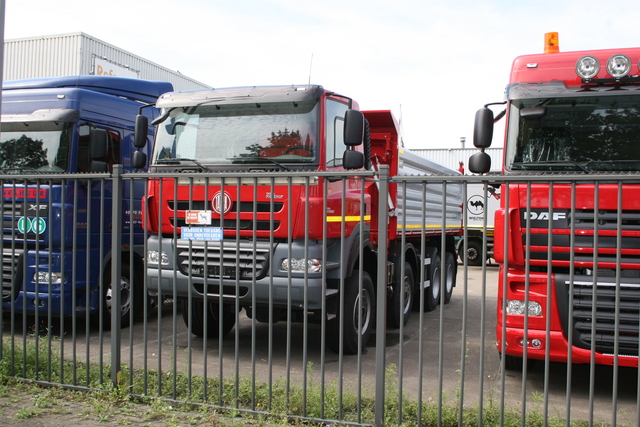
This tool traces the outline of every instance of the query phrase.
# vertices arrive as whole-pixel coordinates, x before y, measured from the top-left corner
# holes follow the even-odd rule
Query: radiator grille
[[[187,241],[178,241],[178,267],[182,273],[194,277],[223,278],[249,280],[254,278],[259,279],[268,274],[270,255],[270,244],[260,242],[255,245],[250,242],[242,242],[225,240],[221,242],[207,242],[206,248],[203,242],[192,242],[189,248]]]

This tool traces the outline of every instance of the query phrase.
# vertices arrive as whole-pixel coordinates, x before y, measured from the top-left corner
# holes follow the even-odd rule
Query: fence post
[[[112,187],[112,224],[111,233],[112,237],[111,264],[111,284],[103,283],[104,286],[112,286],[111,332],[111,379],[114,385],[118,385],[119,374],[121,369],[121,320],[120,316],[121,296],[120,288],[121,268],[121,258],[120,253],[122,245],[122,186],[122,177],[123,167],[120,163],[113,166]]]
[[[376,311],[377,315],[376,328],[376,363],[375,396],[375,424],[380,427],[384,425],[385,383],[385,377],[386,325],[386,305],[387,299],[386,295],[387,285],[387,250],[388,238],[387,234],[388,228],[388,201],[389,167],[386,165],[380,165],[379,175],[378,196],[378,251],[377,270]]]

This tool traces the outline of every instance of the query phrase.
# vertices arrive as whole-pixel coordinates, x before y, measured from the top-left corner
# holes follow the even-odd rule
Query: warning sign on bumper
[[[223,235],[222,228],[218,227],[182,227],[181,232],[181,238],[187,240],[217,241],[221,241],[223,239]]]

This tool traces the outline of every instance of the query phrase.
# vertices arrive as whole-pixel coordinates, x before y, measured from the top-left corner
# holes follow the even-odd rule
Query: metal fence
[[[640,206],[636,176],[531,176],[487,178],[472,176],[422,177],[389,177],[386,172],[348,174],[291,173],[166,175],[122,174],[117,167],[114,174],[3,176],[3,317],[2,366],[11,376],[84,390],[115,383],[134,395],[153,396],[251,413],[348,424],[483,425],[567,423],[640,425],[637,365],[640,294]],[[376,250],[356,267],[358,296],[355,324],[363,323],[363,291],[367,286],[364,272],[376,265],[371,277],[374,329],[353,355],[344,348],[344,299],[338,299],[337,317],[323,301],[312,301],[310,284],[332,281],[343,296],[349,280],[342,274],[331,280],[325,263],[317,274],[288,272],[285,288],[279,288],[272,268],[261,275],[226,272],[224,255],[216,258],[217,266],[197,277],[198,264],[223,251],[226,243],[180,240],[178,215],[163,218],[158,199],[178,210],[177,183],[189,186],[186,210],[198,210],[199,188],[222,184],[240,192],[256,192],[257,185],[283,188],[291,198],[297,185],[306,188],[298,210],[283,213],[291,225],[296,214],[306,230],[336,226],[310,212],[312,188],[318,182],[336,181],[357,194],[363,211],[368,203],[380,208],[369,221],[381,219],[374,249],[387,247],[389,213],[396,214],[402,247],[410,234],[408,214],[389,204],[389,187],[396,183],[399,194],[442,194],[440,232],[447,234],[447,187],[459,186],[466,202],[468,184],[502,185],[501,198],[509,208],[494,237],[503,240],[506,268],[500,269],[493,259],[476,268],[457,260],[457,283],[449,302],[442,291],[438,306],[428,312],[426,302],[436,277],[427,277],[431,268],[417,267],[414,299],[409,321],[390,328],[388,290],[390,268],[385,250]],[[265,233],[268,252],[278,245],[294,252],[292,238],[273,239],[275,197],[261,206],[256,199],[245,208],[250,215],[266,217],[263,229],[254,221],[229,221],[226,227],[246,227],[254,237]],[[254,269],[264,246],[249,238],[232,246],[236,265],[244,261]],[[327,259],[333,250],[346,260],[347,228],[331,246],[319,239],[320,255]],[[164,222],[176,225],[174,234],[134,233],[130,230],[155,220],[160,231]],[[273,301],[259,311],[260,287],[265,281],[275,287],[268,291],[289,303],[284,307]],[[141,209],[134,196],[136,185],[145,187],[155,180],[159,190]],[[525,337],[521,353],[513,353],[506,331],[521,328]],[[434,242],[415,243],[419,260],[435,260]],[[548,315],[542,324],[536,308],[523,310],[519,321],[510,316],[535,302]],[[446,290],[448,264],[440,256],[439,283]],[[339,332],[337,352],[330,350],[327,335],[331,330]],[[372,203],[360,188],[375,184],[377,200]],[[306,238],[300,250],[307,254],[319,242]],[[223,294],[233,310],[210,304]],[[556,344],[564,339],[575,344],[565,352]],[[561,204],[541,209],[545,196]],[[247,286],[251,310],[238,289]],[[422,199],[420,218],[425,225],[428,214]],[[178,239],[186,256],[172,252]],[[161,273],[165,260],[173,274]],[[367,228],[364,214],[355,224]],[[124,306],[125,316],[110,316]],[[442,239],[438,248],[444,255],[446,242]],[[187,283],[188,294],[180,293],[181,284]],[[521,301],[512,299],[510,292],[520,293]],[[406,295],[395,301],[403,309]],[[326,199],[318,208],[327,213]],[[469,239],[465,227],[459,239]],[[567,357],[582,363],[566,364]],[[322,296],[335,293],[325,287]],[[614,207],[592,209],[616,202]],[[560,306],[552,305],[552,293]]]

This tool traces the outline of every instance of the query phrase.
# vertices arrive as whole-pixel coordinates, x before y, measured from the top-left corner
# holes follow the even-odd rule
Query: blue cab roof
[[[79,76],[73,76],[31,79],[7,81],[3,81],[3,90],[13,90],[47,88],[70,88],[89,89],[93,91],[115,95],[146,103],[155,103],[162,94],[173,91],[172,83],[160,81],[152,81],[121,77],[105,76],[81,75]]]

